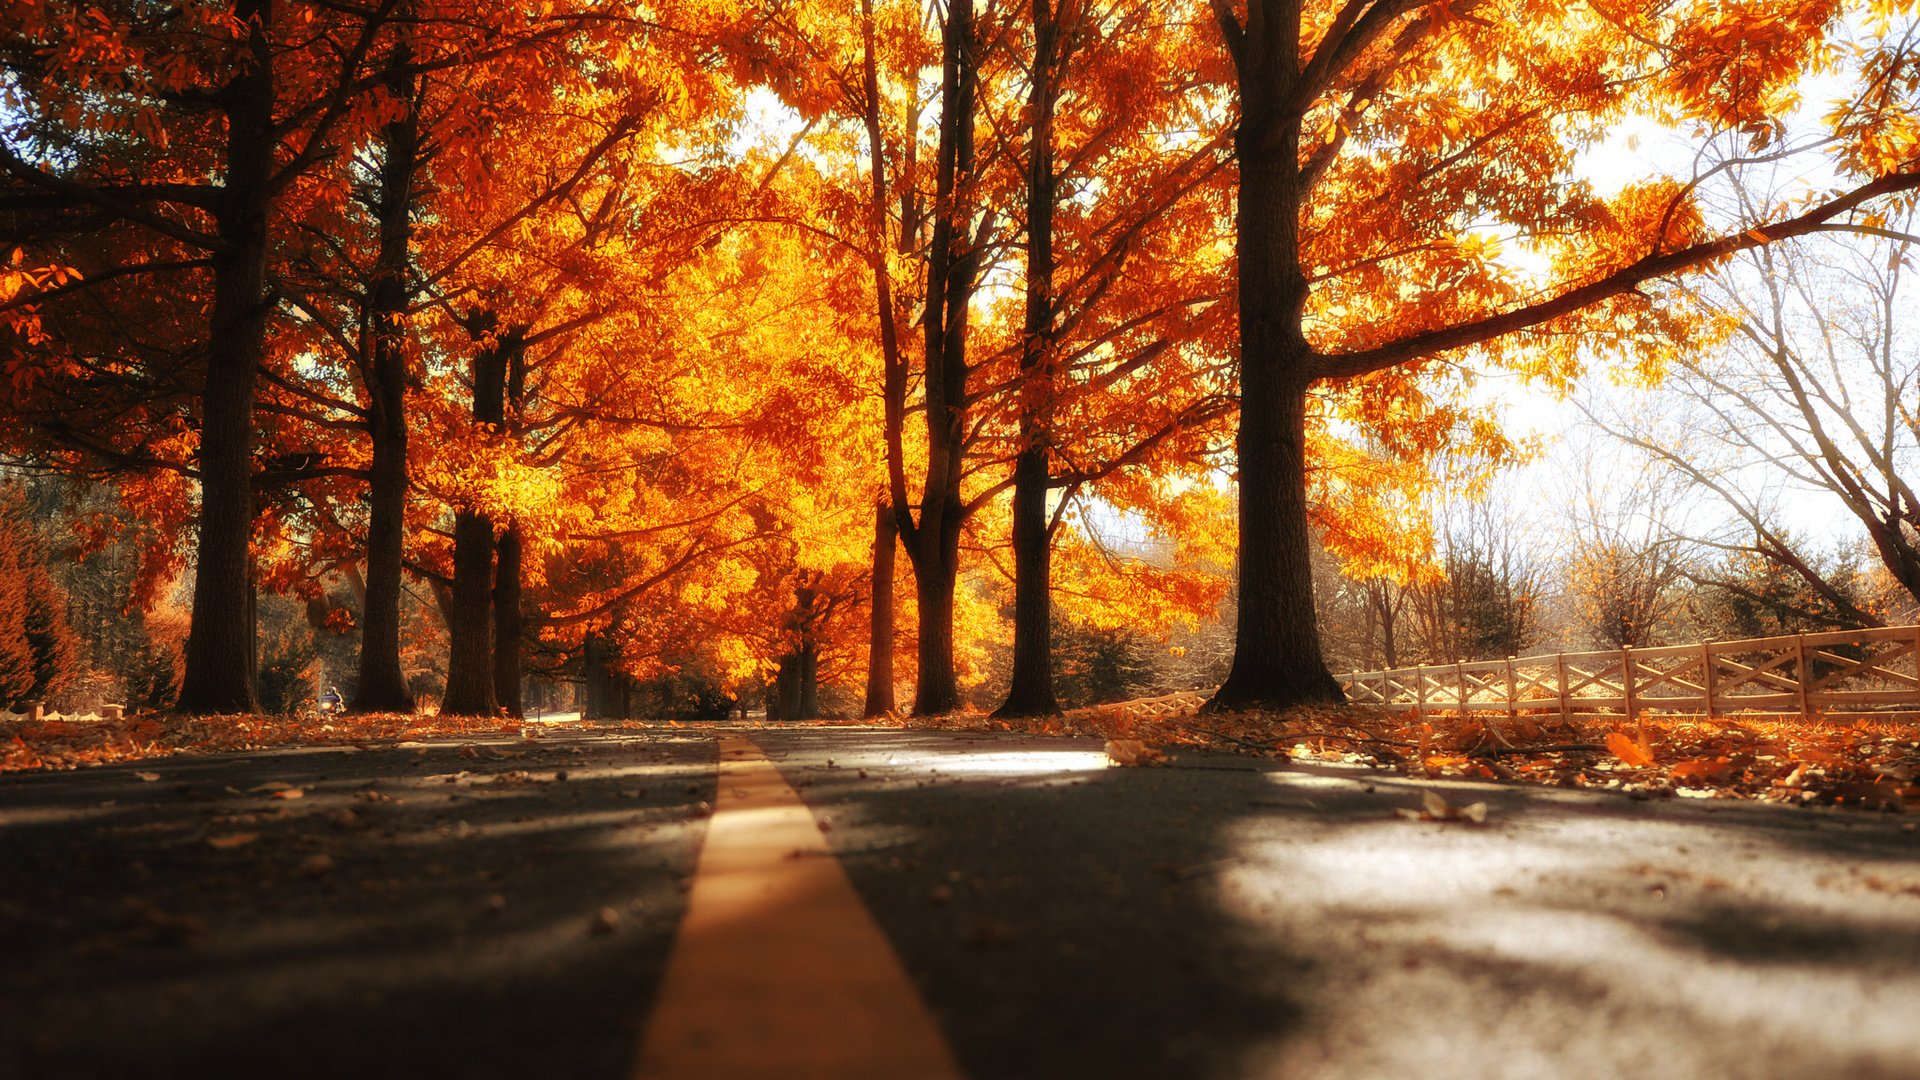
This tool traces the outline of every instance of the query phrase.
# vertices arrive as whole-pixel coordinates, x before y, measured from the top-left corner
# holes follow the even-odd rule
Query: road
[[[1911,1077],[1920,1072],[1920,839],[1900,816],[1488,785],[1420,782],[1362,770],[1182,752],[1168,768],[1110,768],[1095,741],[826,728],[588,732],[557,727],[536,741],[474,740],[228,755],[0,778],[0,1077],[836,1075],[1019,1077]],[[1456,805],[1485,801],[1487,822],[1408,820],[1430,790]]]

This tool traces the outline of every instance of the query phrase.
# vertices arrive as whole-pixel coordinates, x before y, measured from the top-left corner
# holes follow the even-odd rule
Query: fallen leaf
[[[1104,748],[1106,755],[1115,763],[1122,766],[1130,766],[1164,764],[1170,759],[1163,752],[1147,745],[1142,740],[1132,739],[1111,739],[1106,741]]]
[[[1734,767],[1732,761],[1724,756],[1710,758],[1695,758],[1675,764],[1669,771],[1670,777],[1675,780],[1702,780],[1708,782],[1717,782],[1732,772]]]
[[[1628,765],[1638,767],[1652,766],[1655,762],[1655,758],[1649,749],[1618,731],[1607,734],[1606,745],[1613,754]]]
[[[619,912],[611,907],[602,907],[596,913],[590,925],[590,933],[596,936],[610,935],[618,929],[620,920]]]
[[[1462,821],[1483,825],[1488,815],[1487,803],[1479,802],[1457,807],[1450,804],[1435,791],[1427,790],[1422,792],[1423,808],[1418,810],[1403,808],[1396,809],[1398,816],[1411,820],[1432,821]]]
[[[286,787],[271,793],[270,798],[284,800],[294,800],[304,798],[304,790],[297,787]]]
[[[221,850],[236,848],[253,842],[259,839],[260,834],[256,832],[243,832],[208,837],[206,842],[213,847]]]
[[[144,782],[154,782],[161,779],[160,774],[147,771],[137,771],[133,773],[136,778]]]

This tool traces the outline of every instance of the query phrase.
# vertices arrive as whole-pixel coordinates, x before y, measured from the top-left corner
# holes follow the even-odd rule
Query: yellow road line
[[[847,880],[812,814],[753,742],[728,736],[721,741],[718,794],[683,921],[644,1037],[636,1076],[649,1080],[778,1076],[785,1078],[957,1078],[962,1076],[950,1049],[888,942]]]

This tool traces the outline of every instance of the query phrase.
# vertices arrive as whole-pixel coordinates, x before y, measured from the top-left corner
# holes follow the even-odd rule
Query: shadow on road
[[[352,753],[300,751],[157,761],[72,774],[8,778],[0,788],[0,861],[9,882],[0,903],[0,939],[11,943],[0,981],[0,1076],[625,1076],[679,915],[713,787],[710,741],[665,736],[620,742],[444,743]]]

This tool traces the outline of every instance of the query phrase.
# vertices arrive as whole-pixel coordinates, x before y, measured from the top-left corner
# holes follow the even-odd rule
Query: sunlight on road
[[[1912,1042],[1912,1001],[1920,992],[1920,976],[1876,960],[1875,933],[1912,934],[1911,916],[1869,890],[1838,894],[1831,883],[1846,867],[1760,835],[1725,832],[1718,841],[1739,854],[1705,853],[1697,824],[1537,817],[1480,826],[1390,819],[1397,797],[1390,797],[1377,820],[1326,822],[1309,832],[1258,818],[1231,827],[1228,845],[1242,861],[1220,877],[1218,901],[1256,940],[1326,962],[1327,984],[1314,990],[1311,1035],[1273,1045],[1250,1059],[1251,1073],[1265,1074],[1283,1062],[1288,1076],[1415,1075],[1437,1066],[1448,1072],[1461,1030],[1500,1033],[1478,1049],[1516,1063],[1585,1062],[1595,1077],[1620,1064],[1610,1032],[1634,1030],[1637,1042],[1671,1046],[1675,1055],[1658,1069],[1665,1075],[1737,1075],[1702,1049],[1749,1043],[1760,1059],[1841,1060],[1862,1054],[1895,1061]],[[1325,789],[1344,782],[1295,775],[1283,786]],[[1876,867],[1891,879],[1901,867]]]
[[[939,756],[934,767],[937,772],[1000,775],[1019,775],[1095,771],[1109,768],[1110,762],[1104,753],[1076,751],[1026,751]]]

